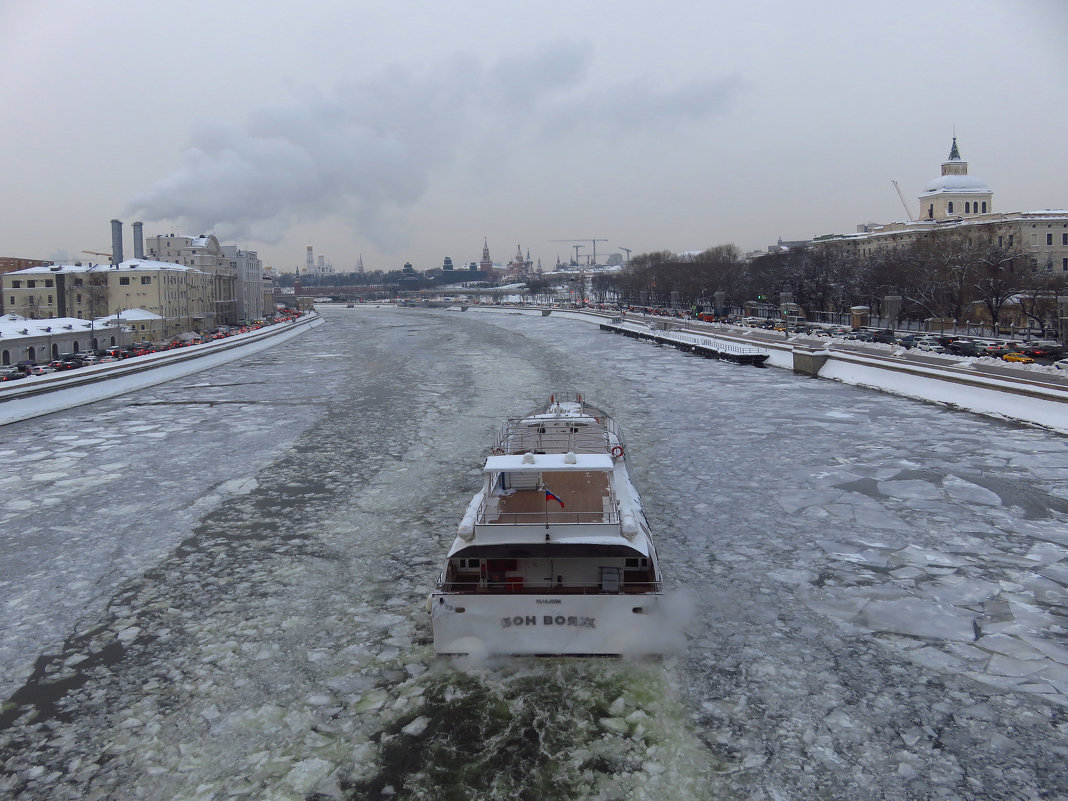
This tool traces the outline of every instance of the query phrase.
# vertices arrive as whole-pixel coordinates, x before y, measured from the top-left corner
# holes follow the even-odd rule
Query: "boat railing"
[[[611,417],[596,418],[596,425],[587,424],[571,426],[566,425],[566,418],[559,424],[549,420],[546,426],[532,426],[528,420],[511,420],[499,431],[494,444],[494,452],[499,454],[548,453],[610,453],[614,447],[623,445],[623,435],[618,425]]]
[[[549,582],[527,583],[517,578],[505,577],[502,581],[478,580],[463,581],[459,580],[447,580],[439,584],[440,591],[464,594],[489,594],[504,593],[534,595],[618,595],[658,593],[663,591],[663,581],[635,581],[621,584],[618,591],[605,590],[599,583],[581,582]]]
[[[495,450],[505,454],[542,453],[607,453],[610,448],[609,433],[602,428],[591,430],[585,427],[575,431],[540,431],[519,426],[502,431],[495,445]]]
[[[536,525],[543,526],[553,524],[587,524],[591,523],[606,524],[618,524],[619,519],[618,513],[613,510],[606,511],[600,510],[592,511],[555,511],[518,513],[498,512],[491,520],[486,517],[486,508],[482,506],[476,519],[477,524],[502,525]]]

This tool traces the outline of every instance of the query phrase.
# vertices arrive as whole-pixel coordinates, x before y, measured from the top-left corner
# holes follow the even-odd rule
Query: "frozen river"
[[[1068,799],[1068,440],[1054,434],[790,373],[708,361],[605,333],[590,324],[551,316],[328,307],[324,326],[247,360],[87,407],[0,428],[0,591],[0,797],[25,799],[750,799]],[[477,663],[434,658],[424,603],[498,425],[561,388],[580,390],[619,421],[628,438],[628,465],[643,496],[681,617],[692,616],[686,655],[659,661],[516,659]]]

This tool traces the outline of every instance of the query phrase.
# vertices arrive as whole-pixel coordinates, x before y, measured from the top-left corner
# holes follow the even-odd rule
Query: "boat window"
[[[501,475],[501,490],[508,490],[537,489],[539,482],[539,474],[536,472],[503,472]]]

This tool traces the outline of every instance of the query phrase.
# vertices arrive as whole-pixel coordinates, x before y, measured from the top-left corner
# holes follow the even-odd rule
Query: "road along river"
[[[590,324],[550,317],[327,306],[327,325],[249,359],[111,400],[2,428],[0,678],[6,703],[0,716],[0,795],[29,799],[367,799],[625,799],[666,798],[1033,799],[1068,795],[1068,651],[1065,647],[1068,523],[1068,441],[1055,434],[831,382],[700,359],[600,332]],[[509,659],[480,663],[434,657],[424,603],[498,425],[559,388],[579,389],[618,419],[627,435],[632,478],[642,492],[690,645],[685,655],[659,660]]]

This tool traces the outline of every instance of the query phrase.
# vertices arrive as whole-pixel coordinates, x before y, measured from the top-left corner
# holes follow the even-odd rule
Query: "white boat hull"
[[[460,594],[433,592],[429,599],[436,653],[444,654],[468,654],[474,656],[505,655],[643,655],[681,652],[685,648],[684,622],[671,613],[666,597],[660,593],[638,594],[543,595],[537,594]]]

